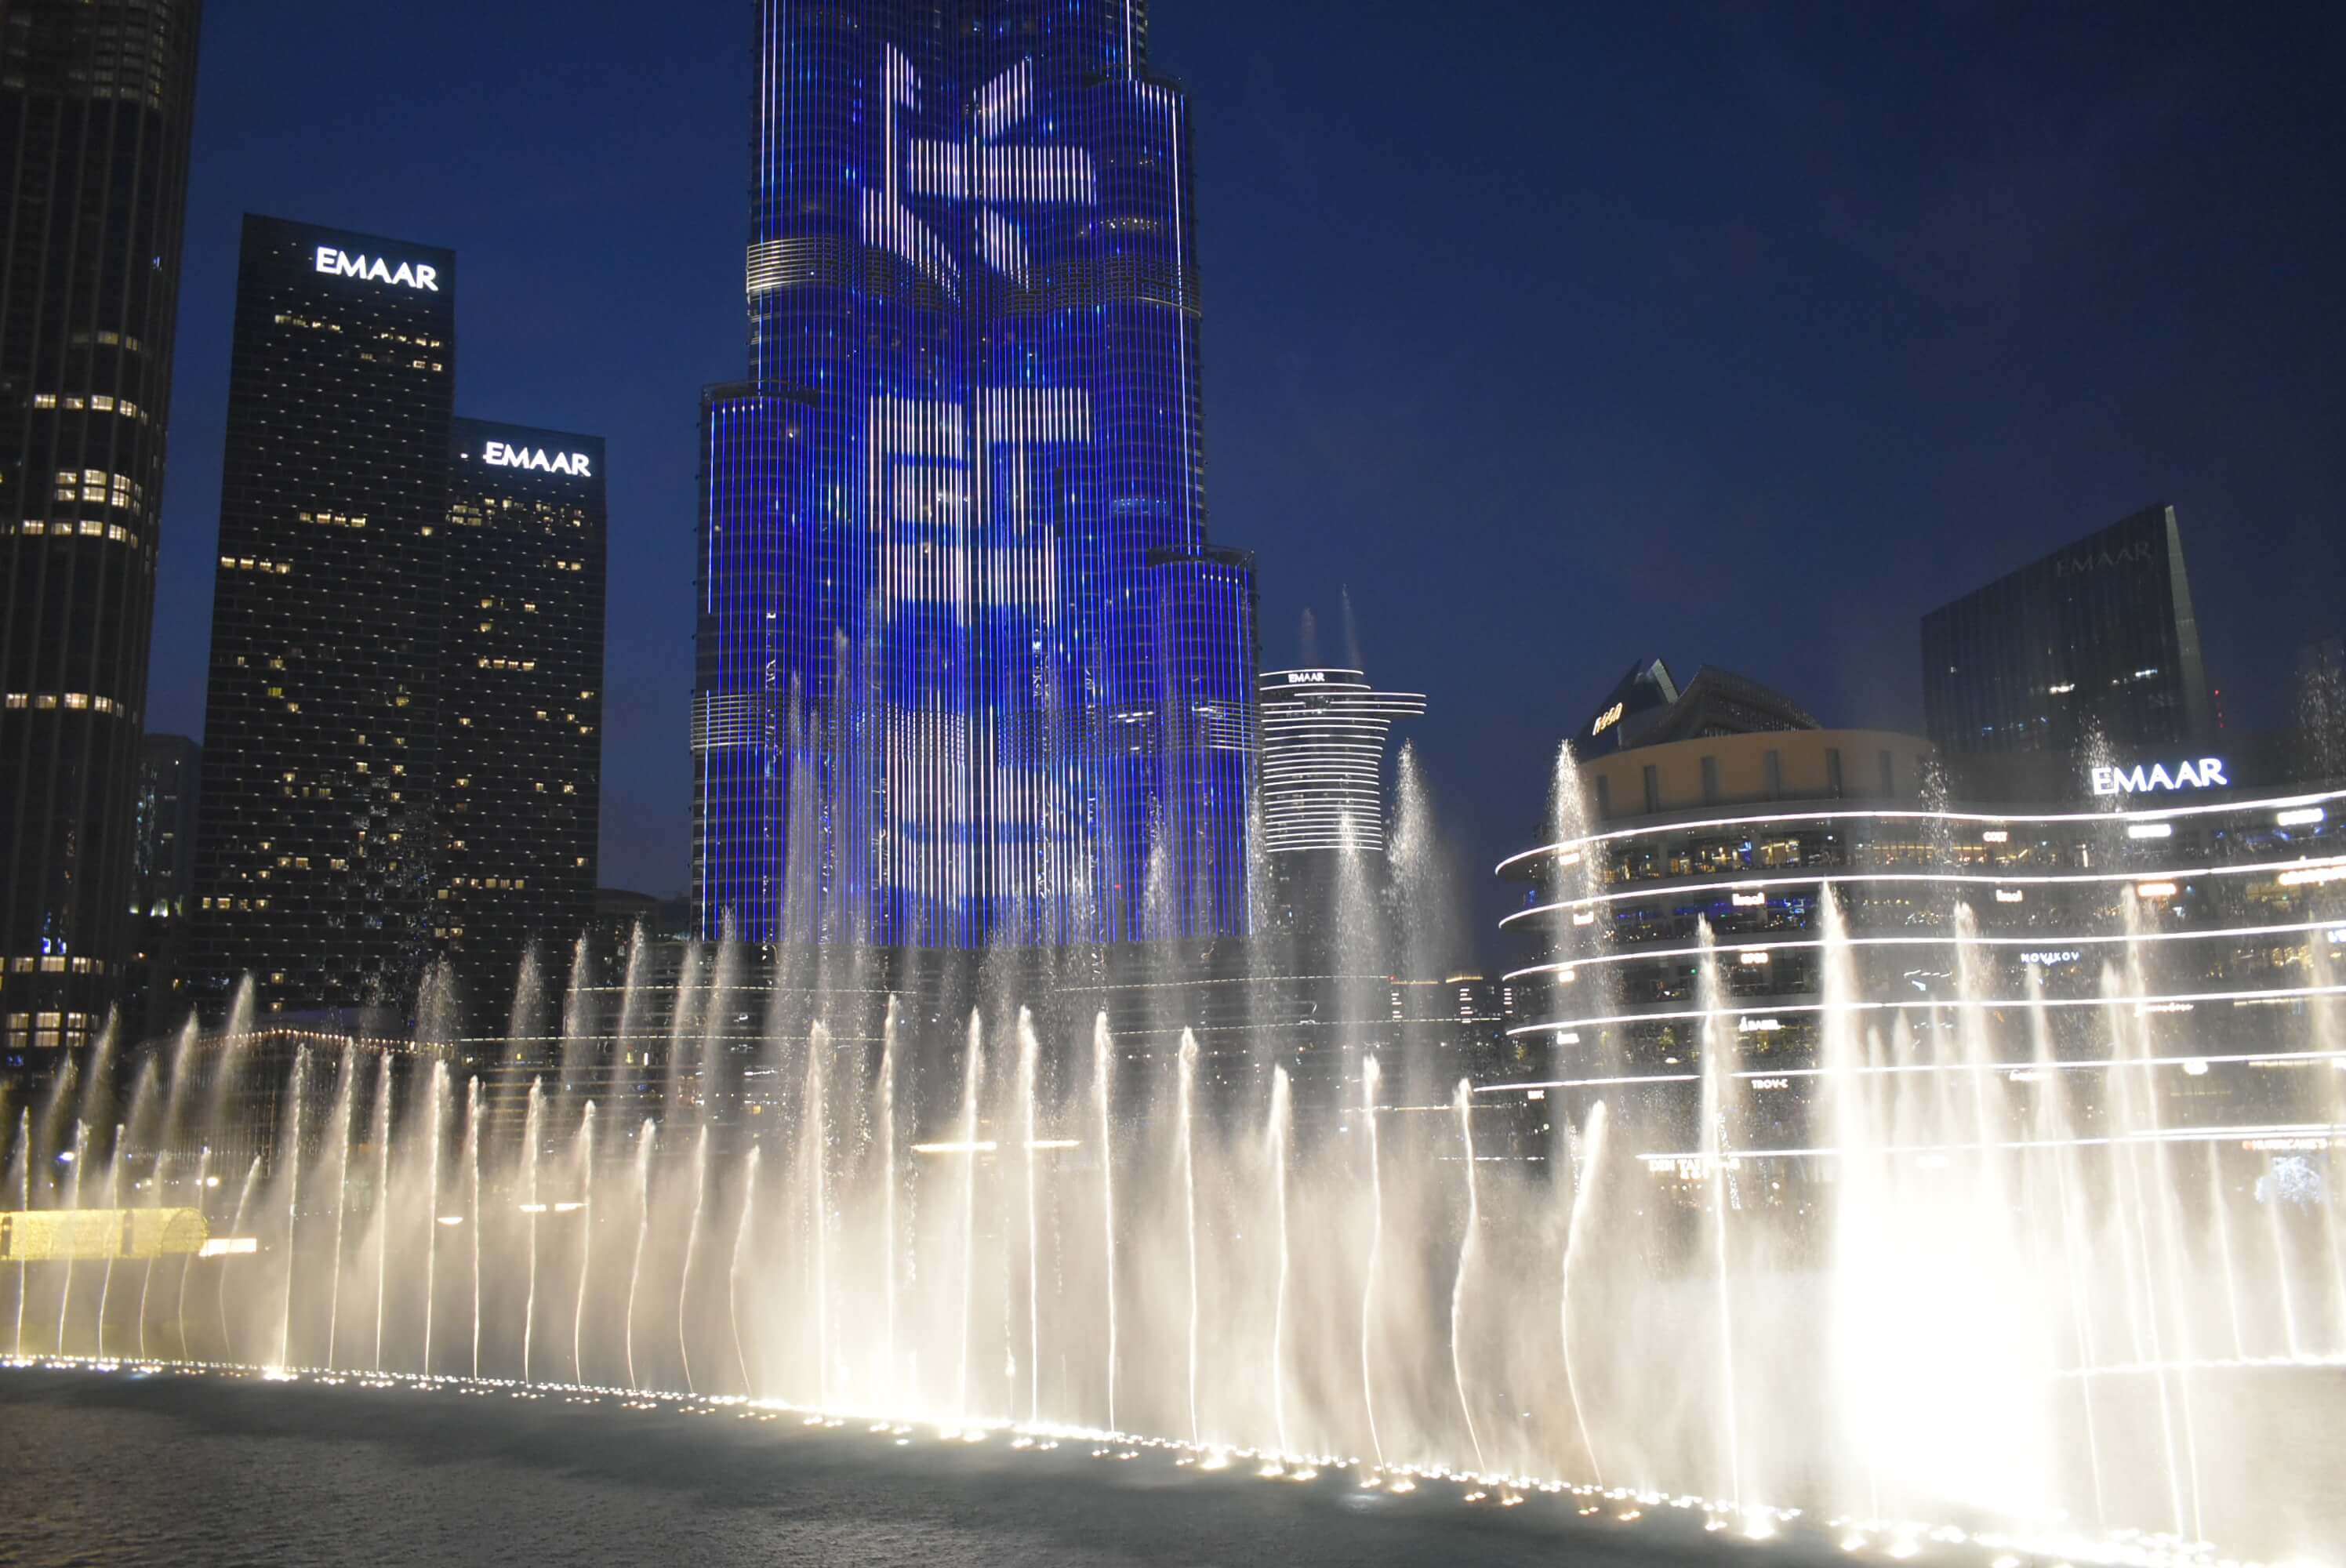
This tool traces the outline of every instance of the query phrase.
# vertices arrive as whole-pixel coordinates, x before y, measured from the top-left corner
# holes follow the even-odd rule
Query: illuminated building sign
[[[2082,956],[2079,950],[2025,951],[2019,955],[2024,965],[2049,966],[2075,962]]]
[[[2150,565],[2154,561],[2151,540],[2142,539],[2114,545],[2105,545],[2096,549],[2087,549],[2055,557],[2055,575],[2056,579],[2095,571],[2126,565]]]
[[[1286,672],[1286,680],[1288,685],[1324,684],[1326,676],[1324,670]]]
[[[487,442],[483,453],[484,461],[493,466],[517,468],[586,477],[590,473],[588,454],[555,453],[551,455],[542,449],[523,448],[495,441]]]
[[[434,266],[400,262],[395,268],[381,258],[369,258],[362,254],[354,256],[331,246],[319,246],[315,252],[315,270],[321,274],[358,278],[372,281],[391,283],[438,293],[437,270]]]
[[[1616,702],[1595,719],[1591,731],[1592,737],[1600,734],[1622,718],[1624,715],[1624,703]]]
[[[2164,763],[2146,768],[2138,764],[2131,769],[2104,766],[2091,769],[2091,789],[2096,795],[2104,796],[2229,786],[2222,758],[2202,758],[2178,763],[2171,771]]]

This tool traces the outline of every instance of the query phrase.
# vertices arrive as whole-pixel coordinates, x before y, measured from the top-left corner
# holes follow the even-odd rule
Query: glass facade
[[[261,1009],[345,1009],[403,1003],[427,955],[438,647],[454,365],[454,254],[443,249],[250,216],[244,227],[234,327],[207,703],[191,979],[215,1002],[250,973]]]
[[[452,963],[463,1001],[483,1019],[504,1024],[526,948],[539,942],[555,975],[567,967],[570,946],[593,920],[597,882],[606,565],[605,444],[600,437],[461,419],[453,422],[444,566],[448,600],[441,638],[433,943]]]
[[[1933,740],[1957,760],[1964,754],[2048,753],[2073,760],[2096,738],[2119,754],[2196,744],[2209,733],[2209,699],[2177,522],[2171,507],[2143,510],[1931,613],[1922,627],[1926,724]]]
[[[695,713],[697,898],[705,932],[757,940],[956,948],[1239,934],[1247,929],[1254,755],[1254,595],[1250,560],[1206,538],[1198,396],[1198,281],[1187,106],[1179,89],[1146,68],[1146,9],[1127,0],[878,0],[811,6],[761,0],[749,295],[750,378],[707,394]]]
[[[0,9],[0,192],[7,204],[0,270],[0,1070],[45,1072],[64,1048],[88,1044],[119,995],[131,941],[138,772],[147,679],[200,9],[195,0],[23,0]]]

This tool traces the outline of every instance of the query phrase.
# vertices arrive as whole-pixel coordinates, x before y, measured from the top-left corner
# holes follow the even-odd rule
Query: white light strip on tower
[[[1862,819],[1883,820],[2004,825],[2027,823],[2089,823],[2182,819],[2234,811],[2296,809],[2346,799],[2346,789],[2136,810],[2083,811],[2036,814],[1953,811],[1920,809],[1838,809],[1760,814],[1641,825],[1548,843],[1505,858],[1494,870],[1502,876],[1515,865],[1587,845],[1616,842],[1645,836],[1706,830]]]

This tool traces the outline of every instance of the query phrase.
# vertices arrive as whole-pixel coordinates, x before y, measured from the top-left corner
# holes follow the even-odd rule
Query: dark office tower
[[[2163,749],[2178,752],[2198,745],[2209,732],[2208,697],[2178,525],[2171,506],[2151,506],[1926,615],[1922,626],[1925,711],[1930,736],[1961,772],[1966,756],[2035,753],[2066,765],[2096,735],[2121,759]]]
[[[467,1007],[489,1024],[504,1024],[525,946],[539,943],[556,975],[566,969],[569,947],[594,920],[597,883],[605,599],[605,445],[599,437],[459,419],[454,424],[444,564],[447,583],[439,693],[437,849],[431,921],[435,946],[450,958]]]
[[[126,980],[126,1018],[148,1033],[159,1033],[176,1023],[186,935],[194,903],[194,853],[199,791],[201,748],[192,738],[152,733],[144,738],[138,784],[132,941]]]
[[[750,379],[709,391],[704,409],[702,550],[695,708],[697,898],[704,928],[754,939],[962,947],[1236,934],[1249,921],[1248,837],[1255,769],[1252,562],[1207,540],[1200,437],[1198,245],[1186,98],[1146,66],[1146,8],[1137,0],[760,0],[748,294]]]
[[[0,8],[0,185],[7,201],[0,253],[0,1068],[43,1070],[58,1049],[88,1041],[119,991],[132,891],[134,800],[147,676],[199,16],[198,0],[17,0]]]
[[[434,715],[454,361],[454,256],[443,249],[250,216],[245,221],[234,330],[208,697],[192,973],[215,1001],[250,972],[263,1010],[341,1010],[404,1000],[427,952]]]

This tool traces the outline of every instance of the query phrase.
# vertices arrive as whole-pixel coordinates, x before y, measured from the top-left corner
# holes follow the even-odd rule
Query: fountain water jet
[[[1474,1456],[1477,1474],[1486,1470],[1486,1462],[1474,1420],[1464,1369],[1464,1345],[1463,1329],[1467,1287],[1480,1221],[1480,1207],[1471,1121],[1471,1081],[1463,1077],[1457,1083],[1453,1101],[1458,1127],[1466,1200],[1466,1217],[1451,1296],[1449,1334],[1453,1376],[1461,1413]]]

